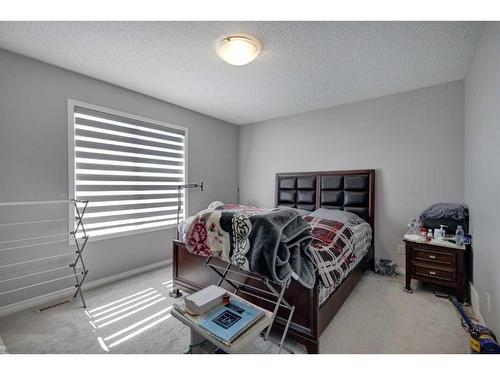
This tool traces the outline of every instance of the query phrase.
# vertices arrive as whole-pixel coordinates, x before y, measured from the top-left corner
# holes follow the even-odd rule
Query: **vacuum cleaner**
[[[455,307],[459,312],[463,319],[466,325],[466,328],[471,338],[470,345],[472,353],[495,354],[500,354],[500,347],[497,342],[495,334],[488,328],[478,324],[474,324],[462,306],[454,296],[450,296],[447,294],[436,292],[435,295],[441,298],[447,298]]]

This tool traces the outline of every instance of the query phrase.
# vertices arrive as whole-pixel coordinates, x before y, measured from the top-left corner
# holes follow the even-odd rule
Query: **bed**
[[[339,284],[329,288],[325,287],[318,276],[313,288],[309,289],[293,280],[284,297],[297,307],[287,336],[305,345],[308,353],[319,353],[319,337],[331,321],[360,279],[364,270],[374,268],[374,214],[375,170],[353,170],[346,171],[280,173],[275,176],[275,207],[284,206],[312,212],[319,208],[352,212],[365,220],[371,228],[371,237],[368,249],[352,268],[347,271]],[[205,258],[190,253],[182,241],[173,241],[173,279],[174,289],[181,289],[190,292],[199,290],[218,281],[217,275],[204,266]],[[285,320],[279,317],[286,311],[279,311],[274,330],[283,330]],[[258,282],[253,278],[247,278],[242,274],[239,281],[258,286]],[[266,308],[271,308],[259,300],[250,301]],[[311,222],[313,229],[321,226],[322,222]],[[225,263],[219,259],[215,259],[221,266]],[[315,220],[306,215],[306,220],[313,221]]]

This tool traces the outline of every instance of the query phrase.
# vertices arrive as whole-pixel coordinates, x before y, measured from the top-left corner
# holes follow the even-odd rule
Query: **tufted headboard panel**
[[[337,209],[355,213],[370,223],[373,230],[374,220],[374,204],[375,170],[353,170],[347,171],[308,172],[292,173],[276,173],[276,189],[275,206],[285,206],[313,211],[318,208]]]

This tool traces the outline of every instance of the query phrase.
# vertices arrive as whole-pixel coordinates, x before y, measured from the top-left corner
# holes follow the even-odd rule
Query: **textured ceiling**
[[[0,22],[0,48],[18,53],[139,92],[218,118],[237,124],[245,124],[442,83],[465,78],[483,24],[471,22],[15,22]],[[228,34],[246,32],[256,35],[263,43],[263,52],[254,62],[242,67],[231,66],[217,57],[214,47],[217,41]]]

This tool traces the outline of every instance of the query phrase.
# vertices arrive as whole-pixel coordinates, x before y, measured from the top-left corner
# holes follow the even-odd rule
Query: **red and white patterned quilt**
[[[335,221],[328,220],[310,216],[304,216],[305,220],[310,223],[312,230],[312,234],[313,240],[310,246],[311,252],[318,268],[317,272],[323,286],[330,294],[343,281],[356,266],[367,252],[371,245],[372,233],[370,225],[365,222],[354,225],[348,225]]]

